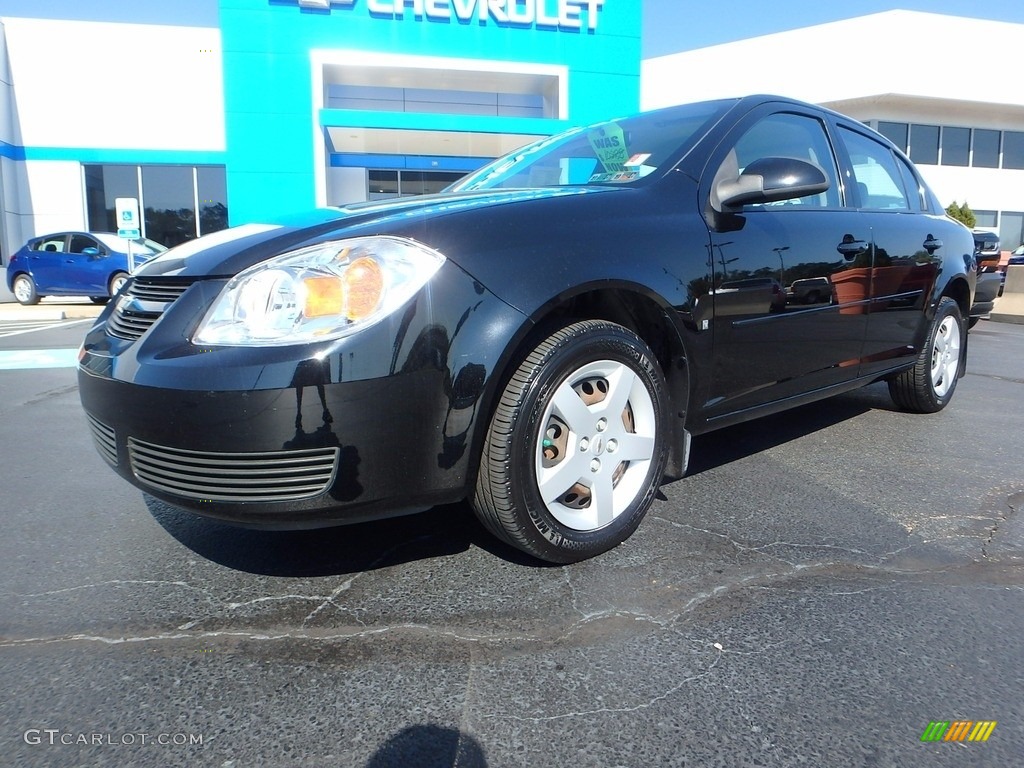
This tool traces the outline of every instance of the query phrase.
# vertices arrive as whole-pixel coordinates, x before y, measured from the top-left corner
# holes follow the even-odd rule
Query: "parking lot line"
[[[0,338],[4,338],[29,333],[36,331],[54,329],[67,327],[88,322],[93,322],[93,318],[84,318],[61,322],[55,322],[43,320],[27,321],[0,325]]]
[[[78,348],[65,349],[19,350],[0,351],[0,370],[21,370],[47,368],[61,368],[76,367],[78,360]]]

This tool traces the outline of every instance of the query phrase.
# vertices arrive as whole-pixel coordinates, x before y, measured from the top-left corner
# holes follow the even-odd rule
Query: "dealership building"
[[[1017,245],[1024,235],[1024,82],[1008,74],[1018,70],[1013,45],[1024,35],[1024,25],[905,12],[886,13],[642,61],[640,0],[220,0],[217,29],[0,17],[0,257],[4,261],[30,236],[64,230],[116,231],[114,198],[137,198],[146,236],[171,245],[223,228],[313,207],[434,192],[493,158],[566,127],[669,104],[753,92],[783,93],[830,106],[871,124],[901,145],[920,166],[944,202],[968,202],[984,226],[1000,230],[1005,248]]]

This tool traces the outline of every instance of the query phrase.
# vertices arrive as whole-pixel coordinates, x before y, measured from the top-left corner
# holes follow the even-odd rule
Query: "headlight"
[[[332,241],[278,256],[241,272],[228,283],[202,321],[193,339],[196,345],[281,345],[336,338],[350,334],[382,319],[404,304],[434,275],[444,262],[444,256],[420,244],[402,238],[379,236]]]

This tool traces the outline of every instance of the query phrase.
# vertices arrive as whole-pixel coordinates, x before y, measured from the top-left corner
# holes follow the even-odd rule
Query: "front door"
[[[722,217],[723,226],[712,232],[711,258],[714,268],[714,370],[706,412],[712,418],[851,379],[857,374],[867,323],[867,303],[871,236],[867,221],[855,211],[844,207],[833,151],[823,124],[810,113],[756,113],[737,128],[738,136],[726,140],[717,163],[738,173],[757,158],[794,157],[819,165],[830,182],[830,188],[822,194],[763,205],[747,205],[740,212]]]

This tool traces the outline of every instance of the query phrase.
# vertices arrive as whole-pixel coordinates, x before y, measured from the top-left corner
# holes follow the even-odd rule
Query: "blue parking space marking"
[[[50,368],[61,368],[76,367],[78,360],[78,348],[65,349],[20,350],[0,351],[0,370],[20,370]]]

